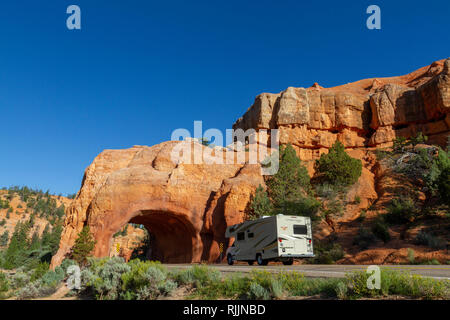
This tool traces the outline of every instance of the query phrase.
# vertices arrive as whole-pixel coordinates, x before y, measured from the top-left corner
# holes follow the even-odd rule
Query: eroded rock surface
[[[279,129],[281,144],[291,143],[302,160],[315,160],[338,140],[348,148],[382,147],[390,145],[397,136],[409,137],[421,131],[430,138],[430,142],[443,145],[450,128],[450,59],[438,61],[404,76],[385,78],[367,79],[332,88],[324,88],[316,84],[309,88],[296,88],[290,87],[278,94],[264,93],[256,97],[255,102],[241,118],[232,126],[236,129]]]
[[[219,256],[219,243],[229,244],[224,237],[225,227],[243,221],[252,194],[258,185],[264,185],[259,166],[246,164],[185,164],[173,162],[170,157],[172,148],[180,143],[195,143],[171,141],[150,147],[138,146],[124,150],[104,150],[86,170],[81,189],[68,209],[59,251],[53,258],[52,266],[58,265],[70,250],[84,225],[89,225],[96,241],[94,255],[99,257],[111,255],[113,235],[128,222],[143,224],[153,235],[152,258],[166,262],[185,262],[216,261]],[[328,150],[336,140],[341,141],[351,156],[363,160],[363,174],[349,192],[349,200],[359,196],[362,202],[347,207],[341,220],[343,224],[354,221],[361,208],[366,208],[380,196],[385,180],[377,177],[376,160],[371,152],[376,147],[390,146],[397,135],[409,137],[421,131],[429,137],[429,142],[445,145],[450,129],[450,59],[439,61],[404,76],[385,78],[368,79],[332,88],[323,88],[317,83],[309,88],[289,88],[278,94],[263,93],[256,98],[254,103],[234,125],[234,129],[279,129],[281,144],[291,143],[312,174],[312,161]],[[326,237],[328,226],[324,225],[322,234]],[[348,229],[351,237],[356,231]]]
[[[84,225],[88,225],[96,241],[94,255],[98,257],[111,255],[112,245],[112,236],[128,222],[142,224],[154,235],[154,241],[152,247],[152,258],[166,262],[186,262],[215,261],[219,256],[219,243],[223,241],[225,248],[228,243],[224,237],[225,224],[233,224],[242,221],[247,204],[253,191],[260,184],[265,185],[258,165],[230,164],[192,164],[174,163],[171,159],[171,153],[174,145],[193,142],[163,142],[153,147],[139,146],[124,150],[104,150],[86,170],[81,189],[72,204],[68,209],[59,251],[53,258],[52,265],[58,265],[70,250]],[[206,147],[197,144],[201,149]]]

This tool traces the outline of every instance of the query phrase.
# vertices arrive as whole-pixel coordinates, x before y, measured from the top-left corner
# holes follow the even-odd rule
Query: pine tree
[[[292,146],[289,144],[280,148],[280,160],[278,173],[268,178],[267,183],[270,197],[274,203],[274,206],[278,208],[283,206],[286,201],[293,201],[311,194],[311,189],[310,178],[307,169],[301,162]]]
[[[274,175],[268,178],[267,184],[269,196],[273,203],[274,209],[274,213],[280,213],[294,215],[302,215],[309,216],[315,220],[320,204],[317,200],[312,197],[312,189],[307,169],[301,162],[292,146],[290,144],[280,148],[280,159],[278,172]]]
[[[0,238],[0,246],[4,247],[7,246],[9,238],[9,232],[7,229],[2,235]]]
[[[331,184],[337,186],[337,185],[348,186],[355,183],[361,175],[362,171],[362,164],[361,160],[350,157],[345,151],[344,145],[337,140],[330,149],[328,154],[322,154],[320,159],[316,160],[315,165],[316,172],[322,179]]]
[[[251,213],[250,217],[256,219],[266,215],[272,215],[273,213],[273,206],[269,198],[267,193],[261,185],[259,185],[252,200],[250,205]]]
[[[95,241],[90,233],[90,229],[89,226],[85,226],[79,234],[72,249],[72,258],[76,261],[81,265],[85,265],[87,258],[94,248],[96,242]]]

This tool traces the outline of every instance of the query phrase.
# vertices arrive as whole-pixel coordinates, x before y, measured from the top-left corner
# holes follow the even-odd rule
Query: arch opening
[[[147,259],[160,261],[164,263],[190,263],[193,259],[193,252],[196,235],[195,231],[191,223],[184,216],[172,212],[151,210],[140,210],[134,217],[130,219],[128,223],[140,224],[146,228],[149,234],[148,250],[146,254]]]

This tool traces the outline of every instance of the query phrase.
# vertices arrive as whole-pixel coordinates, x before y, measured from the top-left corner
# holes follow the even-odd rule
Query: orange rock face
[[[112,256],[113,235],[128,222],[143,224],[153,236],[151,243],[153,259],[169,262],[185,262],[216,261],[220,255],[219,243],[229,244],[224,236],[226,226],[243,221],[252,194],[259,184],[264,185],[259,166],[246,164],[184,164],[171,161],[171,150],[180,143],[192,143],[171,141],[150,147],[138,146],[124,150],[104,150],[86,170],[81,188],[68,210],[59,250],[52,260],[52,266],[58,265],[70,250],[84,225],[89,225],[96,242],[94,256]],[[257,97],[254,103],[234,125],[233,129],[279,129],[280,144],[292,143],[301,159],[307,162],[309,173],[313,174],[312,161],[328,150],[336,140],[341,141],[351,156],[361,159],[363,163],[363,174],[349,192],[349,200],[360,197],[362,202],[346,211],[342,221],[353,221],[361,208],[366,208],[380,196],[376,193],[383,188],[382,181],[375,182],[373,148],[388,146],[398,136],[411,136],[421,131],[429,137],[429,142],[444,145],[450,130],[450,59],[439,61],[405,76],[386,78],[368,79],[332,88],[324,88],[317,84],[309,88],[289,88],[278,94],[263,93]],[[322,235],[326,236],[326,225]]]
[[[58,265],[70,250],[84,225],[89,225],[96,242],[94,253],[97,257],[110,256],[113,242],[112,236],[127,223],[143,224],[153,236],[152,251],[152,258],[166,262],[187,262],[214,261],[220,256],[219,243],[223,242],[225,247],[228,243],[224,236],[224,230],[227,224],[234,224],[242,221],[247,204],[253,191],[260,184],[264,185],[259,166],[238,164],[184,164],[171,162],[171,151],[176,144],[189,142],[163,142],[153,147],[136,146],[126,150],[104,150],[86,170],[82,186],[76,198],[67,211],[67,216],[59,250],[52,260],[52,266]]]
[[[398,136],[410,137],[421,131],[430,138],[430,142],[443,144],[450,129],[450,59],[439,61],[404,76],[385,78],[368,79],[332,88],[323,88],[317,85],[307,88],[289,88],[278,94],[263,93],[256,98],[254,103],[242,117],[236,121],[233,128],[250,129],[279,129],[281,144],[291,143],[302,160],[312,160],[317,158],[329,148],[338,139],[348,148],[362,148],[370,146],[387,146]]]

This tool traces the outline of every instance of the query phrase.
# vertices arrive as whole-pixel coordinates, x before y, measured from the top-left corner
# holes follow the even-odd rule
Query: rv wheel
[[[248,260],[250,261],[247,261],[250,266],[254,264],[254,261],[252,260]]]
[[[286,260],[282,261],[283,265],[292,265],[294,261],[293,259],[288,259],[290,260]]]
[[[268,261],[264,259],[263,259],[261,254],[259,254],[256,256],[256,260],[258,264],[258,265],[262,266],[263,265],[267,265],[268,263]]]
[[[227,258],[227,262],[229,265],[233,265],[234,262],[232,257],[231,254],[228,254]]]

